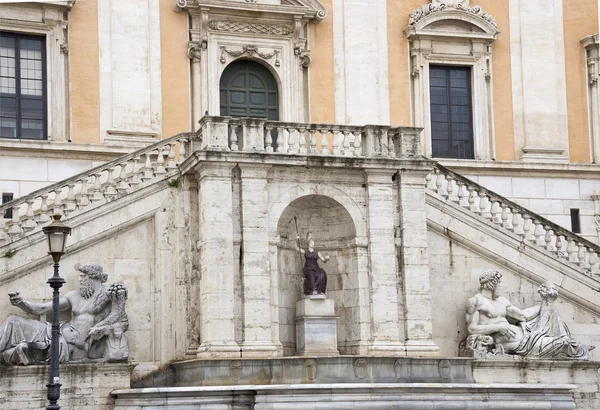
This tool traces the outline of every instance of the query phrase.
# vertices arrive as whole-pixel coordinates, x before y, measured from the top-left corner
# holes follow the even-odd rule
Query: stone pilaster
[[[200,215],[198,248],[200,255],[201,285],[200,290],[201,322],[201,344],[197,352],[197,357],[240,357],[240,348],[235,341],[234,328],[234,276],[232,201],[232,165],[227,163],[201,163],[197,169],[199,214]]]
[[[242,270],[243,310],[243,332],[242,357],[255,357],[282,356],[283,350],[280,340],[272,338],[279,332],[272,332],[272,304],[277,303],[271,299],[271,274],[269,266],[268,209],[267,180],[268,166],[251,164],[240,164],[241,172],[242,257],[243,263]]]
[[[394,240],[394,208],[393,197],[394,193],[392,177],[395,171],[391,170],[366,170],[366,183],[368,206],[368,218],[369,263],[372,295],[371,299],[372,323],[372,338],[369,348],[369,354],[378,355],[404,355],[404,345],[400,338],[400,324],[399,311],[397,261]]]
[[[438,355],[439,347],[432,341],[432,309],[431,305],[428,251],[427,222],[425,191],[425,177],[430,169],[404,169],[399,172],[398,185],[398,197],[401,239],[398,251],[400,255],[400,272],[402,276],[405,320],[406,355],[413,356]]]

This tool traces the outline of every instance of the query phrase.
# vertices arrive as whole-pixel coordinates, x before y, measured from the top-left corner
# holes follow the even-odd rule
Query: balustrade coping
[[[160,147],[183,138],[187,138],[191,139],[195,137],[196,133],[184,132],[175,135],[169,138],[162,140],[130,153],[119,157],[94,168],[82,172],[71,177],[46,186],[30,193],[0,205],[0,215],[2,215],[8,210],[16,206],[20,206],[32,197],[36,197],[53,192],[57,190],[61,190],[70,183],[75,182],[99,173],[103,172],[108,168],[115,167],[134,158],[134,157],[143,155],[147,152],[153,151]]]
[[[562,227],[538,214],[537,214],[483,186],[459,174],[436,162],[435,167],[439,169],[442,173],[451,175],[456,180],[461,182],[466,185],[477,187],[477,193],[483,190],[491,202],[495,199],[501,204],[505,205],[509,208],[518,210],[521,215],[527,215],[531,216],[532,221],[538,221],[544,228],[547,227],[551,229],[556,237],[563,236],[567,239],[573,240],[591,250],[598,253],[600,258],[600,246]]]

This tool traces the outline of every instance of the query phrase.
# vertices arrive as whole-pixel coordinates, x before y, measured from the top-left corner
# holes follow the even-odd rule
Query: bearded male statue
[[[59,301],[59,310],[70,312],[71,316],[69,321],[60,325],[59,350],[60,362],[87,360],[87,359],[126,360],[129,350],[122,334],[128,329],[128,319],[124,309],[127,292],[122,283],[113,284],[109,287],[105,286],[107,276],[99,264],[90,264],[74,268],[80,272],[79,278],[80,290],[67,292]],[[24,365],[48,362],[50,355],[51,323],[11,315],[0,327],[0,363],[14,365]],[[17,291],[9,294],[11,304],[18,307],[30,315],[40,316],[52,311],[52,302],[38,303],[23,300]],[[115,331],[119,336],[119,346],[122,352],[114,352],[114,343],[108,341],[114,339]]]
[[[572,339],[569,329],[553,306],[559,292],[551,281],[544,282],[537,290],[542,299],[541,304],[522,310],[516,307],[507,299],[499,295],[500,283],[503,274],[496,270],[487,270],[479,278],[481,292],[468,300],[466,308],[466,319],[469,335],[461,345],[461,350],[472,353],[477,357],[484,358],[496,355],[509,354],[539,358],[589,360],[589,351],[595,348],[580,343]]]

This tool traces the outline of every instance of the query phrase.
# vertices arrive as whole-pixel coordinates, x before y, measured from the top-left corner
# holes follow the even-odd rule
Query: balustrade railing
[[[460,175],[437,163],[434,171],[426,176],[426,185],[428,189],[438,194],[446,200],[454,203],[494,223],[499,227],[518,235],[530,244],[540,247],[551,253],[560,259],[568,262],[580,268],[590,276],[597,277],[600,272],[600,246],[595,244],[544,218]]]
[[[205,117],[200,122],[202,135],[207,149],[249,152],[259,152],[279,154],[320,155],[350,157],[376,157],[391,158],[420,157],[422,153],[420,138],[421,129],[412,127],[396,127],[373,125],[358,126],[270,121],[252,118]]]
[[[57,214],[72,217],[82,211],[113,200],[146,185],[150,182],[170,175],[189,154],[190,139],[196,134],[184,133],[158,142],[154,144],[106,163],[102,165],[36,191],[0,206],[0,245],[15,240],[30,232],[38,230],[52,219],[52,215]],[[2,216],[12,213],[11,219]]]

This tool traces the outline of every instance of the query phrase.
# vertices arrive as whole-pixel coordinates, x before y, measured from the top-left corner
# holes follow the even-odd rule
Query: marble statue
[[[559,292],[551,281],[547,281],[539,287],[538,292],[542,298],[541,304],[522,310],[516,307],[508,299],[498,296],[502,274],[496,270],[487,270],[479,278],[481,292],[468,300],[466,310],[466,319],[469,335],[462,343],[461,350],[472,353],[475,357],[485,358],[507,354],[537,358],[589,360],[589,351],[593,349],[572,339],[569,329],[553,306]]]
[[[310,232],[309,232],[307,236],[308,249],[304,249],[300,248],[300,236],[297,235],[295,239],[295,249],[305,256],[305,262],[303,268],[304,281],[303,290],[303,295],[308,296],[325,295],[327,284],[327,276],[325,270],[318,265],[318,259],[325,263],[331,258],[328,256],[324,256],[314,248],[314,240]]]
[[[82,266],[76,265],[75,269],[80,272],[79,279],[80,289],[68,292],[60,298],[59,305],[60,311],[70,312],[70,321],[60,324],[59,353],[61,362],[88,360],[117,361],[127,360],[129,353],[127,340],[124,334],[128,328],[128,320],[125,310],[127,291],[122,283],[115,283],[108,287],[104,283],[108,278],[99,264],[89,264]],[[28,365],[48,362],[50,357],[51,323],[10,315],[0,327],[0,363],[12,365]],[[39,316],[52,311],[52,302],[36,303],[24,300],[17,291],[9,294],[11,304],[18,307],[30,315]]]

